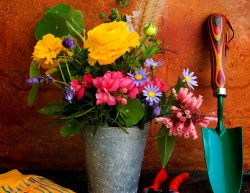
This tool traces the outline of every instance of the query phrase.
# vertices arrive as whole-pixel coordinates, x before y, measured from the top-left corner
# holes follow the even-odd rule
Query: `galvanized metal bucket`
[[[88,178],[88,189],[89,193],[137,193],[138,186],[144,152],[149,125],[149,123],[145,125],[144,129],[140,129],[139,127],[130,127],[126,128],[129,134],[127,134],[118,127],[99,127],[95,135],[92,134],[92,127],[85,128],[82,133],[84,155],[85,157],[85,161]]]

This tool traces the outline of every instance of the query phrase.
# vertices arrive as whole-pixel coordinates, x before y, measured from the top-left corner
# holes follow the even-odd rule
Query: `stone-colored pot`
[[[127,134],[118,127],[99,127],[95,135],[92,134],[92,127],[90,126],[85,128],[82,133],[83,147],[88,179],[88,187],[89,193],[137,193],[138,186],[141,170],[141,166],[143,158],[146,141],[149,125],[149,123],[145,125],[144,129],[140,129],[139,127],[130,127],[126,128],[129,134]]]

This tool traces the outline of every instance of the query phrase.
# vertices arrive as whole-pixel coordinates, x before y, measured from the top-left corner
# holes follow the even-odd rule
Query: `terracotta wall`
[[[63,1],[60,0],[25,0],[0,0],[0,9],[0,100],[0,167],[16,168],[21,169],[27,168],[62,169],[84,169],[84,164],[81,149],[80,135],[64,138],[60,136],[59,129],[47,125],[51,120],[38,114],[37,110],[47,104],[47,100],[52,98],[59,93],[51,89],[44,88],[40,91],[36,105],[30,109],[26,104],[26,100],[29,90],[29,86],[25,84],[25,80],[28,76],[29,66],[34,46],[36,42],[34,36],[34,25],[42,16],[45,10],[51,6]],[[250,134],[249,129],[250,121],[249,88],[250,80],[249,76],[250,52],[250,0],[229,0],[225,1],[217,0],[169,0],[160,25],[159,37],[162,41],[164,46],[177,51],[178,54],[167,53],[159,58],[167,64],[161,68],[160,76],[164,78],[170,86],[175,83],[177,74],[181,74],[183,68],[188,67],[198,75],[199,86],[194,93],[204,95],[204,101],[202,109],[206,112],[216,111],[216,101],[213,97],[210,85],[210,61],[204,25],[204,21],[209,14],[216,12],[225,14],[231,22],[235,31],[235,37],[230,46],[229,56],[226,62],[226,73],[228,84],[228,95],[225,101],[225,124],[227,128],[242,126],[244,134],[244,168],[250,170]],[[204,170],[205,166],[200,128],[198,130],[199,138],[196,140],[177,138],[173,155],[167,167],[171,169],[182,170]],[[65,0],[64,2],[71,4],[74,9],[81,9],[85,16],[85,22],[88,29],[92,28],[98,23],[96,19],[98,13],[103,11],[108,12],[109,7],[114,6],[114,0]],[[158,169],[160,165],[155,143],[155,139],[158,128],[152,127],[149,134],[143,164],[143,170]],[[213,129],[216,125],[210,125]]]

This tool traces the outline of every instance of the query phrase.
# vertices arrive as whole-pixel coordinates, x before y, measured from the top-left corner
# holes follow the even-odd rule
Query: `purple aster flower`
[[[144,86],[144,90],[141,92],[144,94],[142,95],[146,97],[146,101],[148,101],[150,103],[154,103],[158,104],[160,100],[160,98],[158,97],[162,96],[162,93],[157,91],[160,89],[158,87],[151,84],[147,84],[149,85]]]
[[[27,80],[26,82],[30,84],[35,84],[46,85],[50,85],[52,82],[53,78],[49,75],[44,75],[46,76],[40,76],[27,79]]]
[[[144,85],[142,84],[146,82],[150,80],[149,79],[147,76],[148,72],[147,74],[146,69],[140,68],[139,71],[135,71],[134,74],[128,73],[127,74],[134,80],[134,84],[137,86],[140,85]]]
[[[158,67],[163,65],[164,63],[160,61],[156,62],[151,58],[150,59],[146,59],[145,64],[144,62],[145,66],[151,67],[149,68],[154,69]]]
[[[198,86],[198,85],[197,81],[194,80],[198,77],[192,75],[194,75],[194,72],[189,73],[189,69],[187,68],[185,69],[183,69],[183,75],[184,77],[183,82],[186,82],[188,84],[189,88],[193,89],[194,91],[194,87],[192,86]]]
[[[66,48],[68,48],[73,49],[75,44],[74,40],[69,37],[65,37],[63,41],[62,40],[62,45]]]
[[[64,96],[65,100],[66,100],[70,103],[72,103],[72,101],[75,91],[74,87],[70,85],[66,85],[65,87],[65,91]]]

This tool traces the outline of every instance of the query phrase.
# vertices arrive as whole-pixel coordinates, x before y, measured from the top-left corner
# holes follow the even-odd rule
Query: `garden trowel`
[[[212,66],[211,73],[212,71],[211,81],[214,94],[218,99],[218,121],[216,129],[208,128],[202,128],[204,151],[207,170],[211,186],[214,193],[239,193],[242,185],[243,167],[243,152],[242,131],[241,127],[226,129],[223,124],[223,101],[226,94],[226,79],[224,69],[224,62],[228,47],[227,44],[231,41],[233,37],[228,41],[227,39],[226,24],[233,30],[229,22],[223,14],[213,14],[208,17],[207,22],[208,31],[211,48],[211,60]]]

